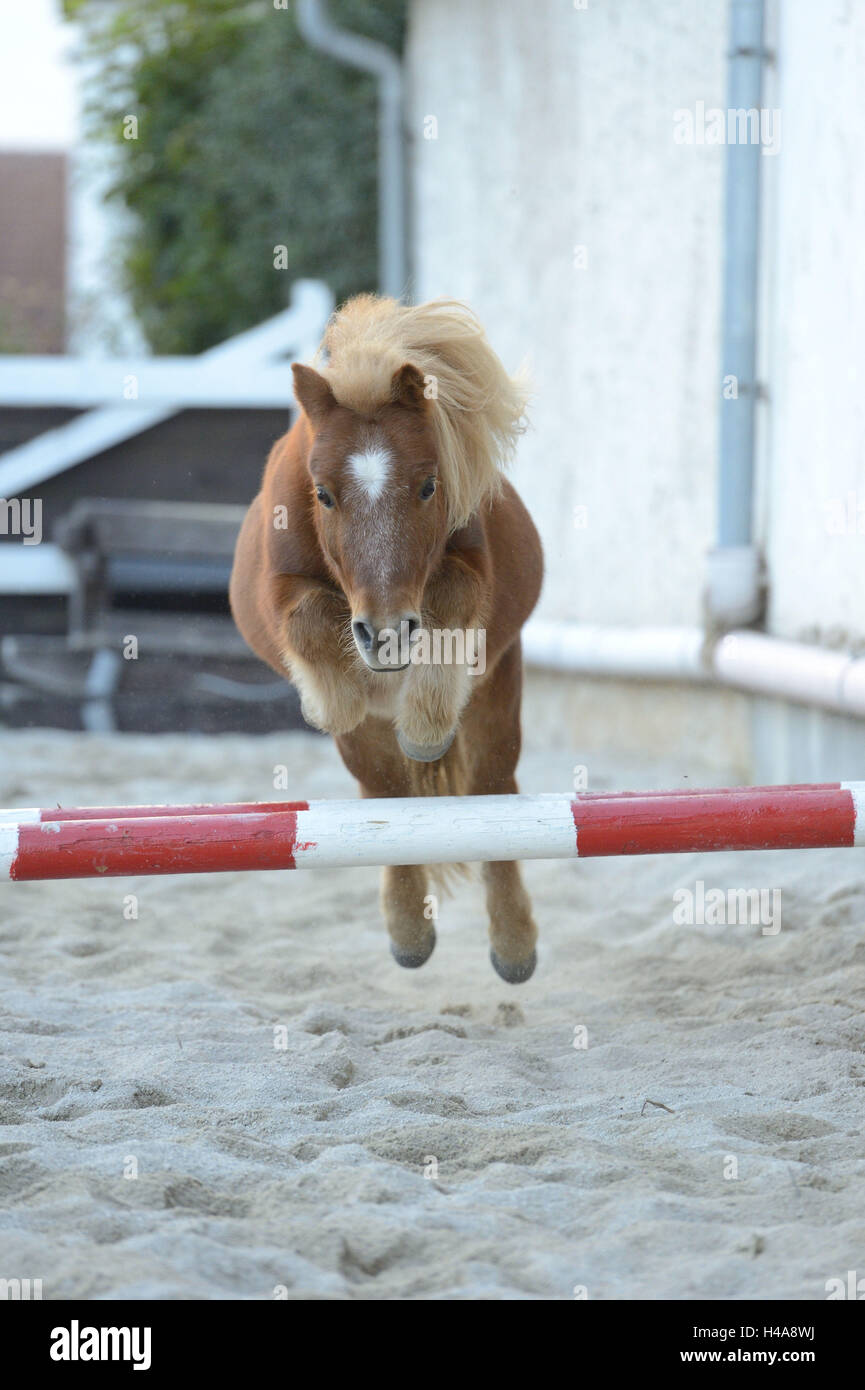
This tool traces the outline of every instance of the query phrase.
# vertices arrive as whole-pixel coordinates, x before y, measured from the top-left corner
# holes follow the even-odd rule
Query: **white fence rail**
[[[253,371],[240,372],[229,361],[207,362],[180,356],[100,360],[96,359],[47,356],[0,359],[0,405],[89,407],[133,403],[174,407],[180,401],[185,408],[231,408],[244,407],[283,408],[292,401],[292,378],[288,364],[255,366]]]
[[[8,499],[26,495],[40,483],[165,420],[185,408],[288,408],[294,402],[289,364],[278,361],[290,353],[297,358],[308,358],[315,350],[333,307],[332,294],[323,282],[304,280],[294,283],[289,309],[195,357],[147,357],[109,361],[17,356],[0,359],[0,406],[62,406],[97,407],[72,420],[0,455],[0,498]]]

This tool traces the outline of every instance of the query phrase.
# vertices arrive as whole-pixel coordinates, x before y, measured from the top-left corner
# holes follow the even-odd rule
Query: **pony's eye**
[[[316,495],[320,503],[328,509],[334,507],[334,500],[331,494],[324,487],[319,485],[315,489]]]
[[[420,492],[420,499],[427,500],[436,492],[436,479],[433,477],[428,477],[424,483]]]

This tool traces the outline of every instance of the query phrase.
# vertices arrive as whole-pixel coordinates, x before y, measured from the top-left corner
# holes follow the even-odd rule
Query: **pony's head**
[[[451,534],[463,527],[501,488],[500,468],[512,450],[521,427],[526,397],[525,384],[509,377],[489,345],[477,320],[465,306],[445,300],[411,308],[371,296],[360,296],[345,305],[330,323],[323,344],[329,362],[319,370],[299,364],[294,365],[295,394],[311,426],[307,461],[313,522],[324,561],[350,604],[354,642],[363,660],[373,671],[403,669],[388,653],[394,650],[394,633],[404,641],[423,623],[423,595],[431,573],[440,562]]]
[[[420,624],[423,593],[429,574],[443,553],[448,533],[446,506],[439,482],[439,464],[420,372],[408,363],[393,374],[389,401],[367,416],[339,404],[328,380],[308,366],[294,366],[296,396],[313,426],[314,436],[308,459],[316,533],[327,565],[348,599],[352,617],[352,633],[360,655],[372,669],[401,669],[380,657],[388,634],[409,635]]]

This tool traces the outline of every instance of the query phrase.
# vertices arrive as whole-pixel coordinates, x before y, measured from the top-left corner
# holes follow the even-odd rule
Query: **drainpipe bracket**
[[[704,593],[704,608],[707,629],[718,632],[753,624],[761,619],[765,611],[766,593],[766,574],[762,554],[756,545],[717,546],[708,552],[706,587]]]

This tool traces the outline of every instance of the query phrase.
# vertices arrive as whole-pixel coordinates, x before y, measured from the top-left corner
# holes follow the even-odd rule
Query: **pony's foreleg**
[[[418,968],[428,960],[435,946],[436,936],[434,924],[429,915],[426,870],[420,866],[390,866],[383,869],[381,880],[381,905],[390,937],[392,954],[399,965],[408,968]]]
[[[396,723],[397,740],[401,749],[409,757],[420,762],[433,762],[443,757],[453,742],[461,714],[471,692],[470,678],[464,666],[427,666],[419,665],[408,673],[404,694],[399,706]]]
[[[350,613],[344,598],[323,586],[308,583],[299,596],[295,591],[291,606],[284,610],[282,660],[300,695],[302,713],[308,723],[328,733],[339,735],[349,733],[365,719],[368,711],[368,695],[362,667],[350,637]]]
[[[460,632],[466,644],[468,631],[479,629],[478,614],[482,605],[482,587],[475,571],[458,557],[449,556],[431,580],[424,598],[424,626],[431,640],[430,661],[413,662],[406,676],[395,723],[398,743],[406,756],[419,761],[436,761],[445,754],[453,741],[459,720],[472,692],[472,679],[465,661],[435,660],[435,631]]]

